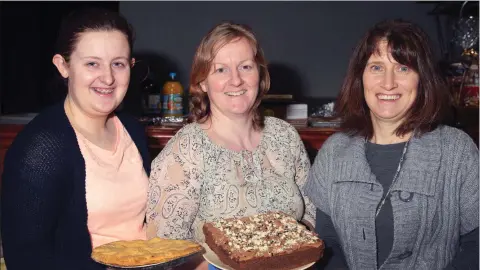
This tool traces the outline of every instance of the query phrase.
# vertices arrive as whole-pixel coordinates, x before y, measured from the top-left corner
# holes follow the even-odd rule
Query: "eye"
[[[221,73],[219,74],[224,73],[228,70],[227,69],[223,67],[220,67],[216,69],[215,72],[216,73]]]
[[[379,72],[383,70],[383,67],[379,65],[371,65],[370,68],[371,71],[374,72]]]
[[[404,72],[405,73],[409,71],[410,70],[409,67],[405,66],[400,66],[399,69],[400,72]]]
[[[241,70],[248,71],[252,70],[253,68],[253,66],[251,65],[242,65],[241,68]]]
[[[122,68],[126,66],[125,63],[121,62],[114,62],[113,65],[115,67]]]
[[[85,64],[87,65],[85,66],[90,67],[95,67],[99,65],[95,62],[89,62]]]

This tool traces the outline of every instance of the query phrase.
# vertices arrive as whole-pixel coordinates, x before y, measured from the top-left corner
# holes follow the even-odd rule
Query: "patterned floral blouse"
[[[301,192],[309,171],[310,163],[302,141],[295,128],[283,120],[266,116],[265,125],[259,145],[252,151],[245,150],[236,152],[217,145],[209,139],[206,132],[196,123],[189,124],[178,131],[152,163],[147,210],[147,236],[151,238],[156,236],[175,239],[192,239],[204,243],[202,228],[204,222],[224,218],[246,216],[273,210],[279,210],[292,215],[299,220],[304,219],[315,225],[315,208]]]

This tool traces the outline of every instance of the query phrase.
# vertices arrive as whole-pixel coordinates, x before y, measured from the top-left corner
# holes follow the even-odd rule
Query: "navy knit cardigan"
[[[85,162],[82,155],[73,129],[69,122],[64,110],[63,101],[45,110],[32,120],[17,136],[6,154],[2,178],[1,197],[1,230],[5,261],[9,270],[40,269],[65,269],[78,270],[105,269],[91,259],[92,246],[87,224],[87,214],[85,180]],[[116,114],[130,135],[143,159],[143,165],[148,176],[150,172],[150,160],[144,127],[134,118],[123,114]]]

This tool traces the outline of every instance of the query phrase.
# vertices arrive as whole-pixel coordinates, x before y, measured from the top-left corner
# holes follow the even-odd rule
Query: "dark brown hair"
[[[395,131],[396,136],[402,136],[414,130],[419,135],[432,130],[443,120],[449,101],[448,89],[434,60],[427,34],[416,24],[406,21],[397,19],[383,21],[376,24],[365,34],[356,47],[350,60],[345,79],[335,105],[336,116],[343,118],[341,129],[351,135],[360,135],[369,138],[373,137],[373,128],[369,109],[365,101],[363,83],[363,73],[368,60],[372,54],[379,52],[378,44],[382,39],[388,42],[387,47],[393,58],[399,63],[407,66],[419,74],[419,82],[416,99],[407,113],[404,120]]]
[[[190,93],[190,112],[189,121],[203,123],[211,116],[210,102],[207,93],[203,92],[200,85],[208,77],[213,60],[220,49],[227,44],[234,40],[245,38],[251,45],[254,51],[255,61],[259,69],[260,80],[258,93],[254,104],[251,109],[253,113],[253,127],[258,130],[264,128],[264,116],[258,108],[263,97],[270,87],[270,78],[265,58],[262,50],[253,31],[248,26],[229,22],[224,22],[219,24],[209,31],[202,39],[197,49],[193,60],[191,72],[189,89]]]
[[[63,56],[67,62],[68,62],[72,53],[77,45],[79,36],[83,33],[90,31],[112,31],[116,30],[122,32],[127,38],[130,49],[130,57],[132,54],[134,39],[134,33],[132,27],[123,16],[116,12],[97,7],[91,7],[72,12],[63,18],[58,35],[55,48],[55,52]]]

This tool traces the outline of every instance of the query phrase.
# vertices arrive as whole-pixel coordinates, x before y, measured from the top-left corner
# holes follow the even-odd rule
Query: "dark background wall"
[[[118,11],[118,2],[78,2],[72,1],[42,2],[38,1],[34,2],[23,1],[11,2],[0,1],[0,110],[0,114],[5,114],[31,112],[38,112],[47,106],[63,98],[65,91],[63,83],[59,78],[56,69],[52,63],[52,58],[54,54],[54,46],[62,17],[77,9],[92,6],[98,6],[116,11]]]
[[[426,14],[433,9],[434,5],[405,1],[373,1],[369,2],[321,1],[300,2],[296,1],[270,2],[251,1],[233,2],[229,1],[221,2],[162,2],[120,2],[120,11],[136,27],[137,39],[134,50],[138,58],[155,58],[154,62],[166,62],[158,75],[163,79],[171,69],[178,72],[183,85],[187,86],[190,67],[194,52],[201,39],[211,27],[223,20],[231,20],[250,25],[257,34],[269,62],[272,75],[272,92],[292,92],[297,99],[310,100],[336,97],[341,85],[352,50],[361,36],[375,23],[383,19],[400,18],[411,20],[423,27],[433,39],[434,47],[438,47],[438,43],[434,18]]]
[[[292,92],[297,100],[318,103],[332,99],[337,95],[353,48],[358,40],[371,25],[383,19],[402,18],[414,21],[425,29],[434,42],[434,49],[438,51],[438,42],[434,18],[426,14],[434,8],[434,3],[375,1],[369,2],[321,1],[298,2],[217,1],[205,2],[164,1],[156,2],[0,2],[0,114],[36,112],[62,98],[59,81],[53,78],[58,75],[51,61],[53,54],[53,46],[62,16],[79,7],[98,5],[120,11],[134,26],[137,38],[133,54],[140,62],[132,72],[131,88],[125,99],[125,109],[138,113],[140,106],[140,82],[145,74],[145,62],[151,66],[154,78],[162,85],[169,72],[176,71],[183,86],[187,88],[190,67],[194,52],[203,35],[213,26],[224,19],[249,24],[257,34],[269,62],[272,79],[272,93]]]

